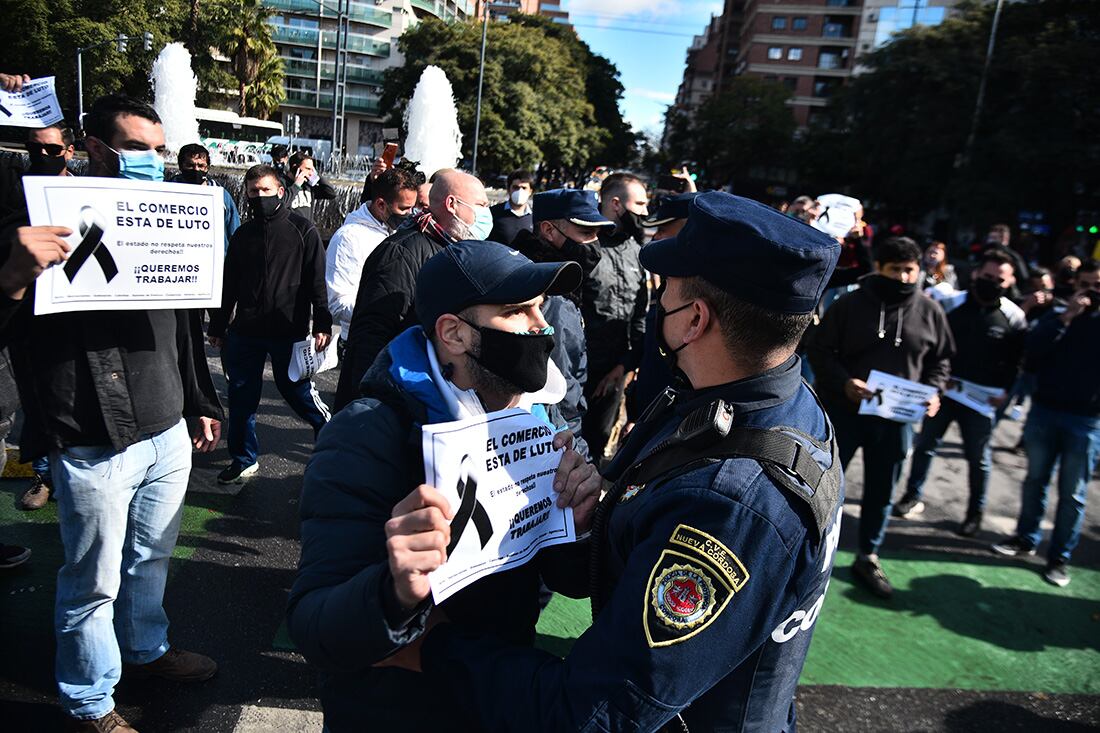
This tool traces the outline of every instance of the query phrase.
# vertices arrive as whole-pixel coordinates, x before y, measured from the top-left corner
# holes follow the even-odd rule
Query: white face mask
[[[530,197],[530,192],[523,188],[521,188],[511,192],[510,197],[511,204],[517,207],[523,207],[528,201]]]

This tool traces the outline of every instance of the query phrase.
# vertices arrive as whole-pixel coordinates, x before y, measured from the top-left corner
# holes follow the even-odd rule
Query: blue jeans
[[[912,428],[910,424],[900,423],[874,416],[854,414],[844,407],[825,405],[835,428],[841,464],[845,469],[858,448],[863,447],[864,478],[858,534],[859,551],[864,554],[875,554],[883,542],[892,506],[892,493],[900,477],[901,469],[912,442]]]
[[[191,443],[183,419],[177,425],[116,452],[110,446],[68,447],[50,455],[65,562],[58,574],[55,614],[57,649],[55,672],[63,708],[72,716],[82,719],[99,718],[114,709],[112,693],[121,675],[121,663],[142,664],[156,660],[168,650],[168,621],[162,603],[171,554],[176,544],[191,465]]]
[[[48,456],[42,456],[33,460],[31,464],[33,472],[44,480],[48,484],[52,485],[50,471]]]
[[[321,399],[312,381],[308,379],[292,382],[288,373],[293,341],[289,339],[273,339],[245,336],[230,332],[225,339],[222,357],[228,384],[228,428],[227,441],[230,456],[234,462],[246,467],[256,463],[259,449],[255,426],[262,390],[265,363],[270,355],[275,385],[289,406],[313,428],[315,436],[330,418],[329,409]]]
[[[915,442],[906,496],[919,499],[928,473],[929,467],[943,436],[952,422],[958,422],[968,465],[969,501],[967,511],[967,518],[981,514],[984,508],[992,463],[991,439],[993,424],[991,419],[952,400],[944,399],[936,416],[924,420],[921,431]]]
[[[1033,401],[1023,435],[1028,461],[1028,470],[1024,481],[1021,509],[1017,527],[1017,535],[1033,546],[1037,546],[1041,538],[1040,524],[1046,509],[1047,490],[1056,463],[1060,462],[1058,481],[1058,502],[1048,556],[1048,561],[1068,561],[1079,540],[1084,517],[1088,482],[1100,453],[1100,416],[1088,417],[1050,409]]]

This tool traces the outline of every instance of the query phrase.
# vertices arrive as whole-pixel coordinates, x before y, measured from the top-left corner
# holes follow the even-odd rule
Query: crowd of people
[[[1070,583],[1068,563],[1081,534],[1087,488],[1100,451],[1100,270],[1089,258],[1062,260],[1052,274],[1013,250],[1008,226],[996,225],[973,254],[951,266],[947,245],[872,230],[857,199],[839,194],[799,198],[781,210],[723,192],[655,192],[636,174],[604,171],[597,188],[536,190],[536,178],[522,169],[508,176],[504,200],[494,205],[480,179],[456,168],[424,173],[379,159],[365,182],[360,203],[326,244],[312,221],[313,202],[336,195],[307,154],[283,150],[245,173],[244,223],[231,196],[224,194],[226,243],[221,309],[33,313],[35,279],[70,254],[68,226],[30,226],[17,177],[3,182],[0,228],[0,405],[5,435],[21,402],[20,451],[36,476],[19,501],[29,511],[56,499],[64,555],[55,602],[59,700],[75,729],[119,733],[134,730],[114,709],[113,689],[124,674],[200,683],[216,674],[214,659],[170,645],[163,596],[191,468],[191,450],[217,451],[225,423],[229,461],[217,481],[240,484],[261,471],[256,416],[268,360],[280,395],[312,429],[316,445],[302,480],[300,567],[287,604],[288,631],[298,648],[319,670],[326,731],[360,730],[364,722],[405,730],[740,729],[786,730],[794,725],[793,697],[837,549],[844,498],[843,471],[861,447],[864,469],[853,577],[870,592],[887,599],[893,591],[879,554],[891,520],[918,516],[930,465],[950,424],[959,424],[968,466],[968,505],[957,532],[971,538],[980,532],[992,465],[991,440],[998,419],[1030,400],[1022,447],[1029,461],[1016,531],[990,547],[1002,555],[1035,555],[1055,467],[1058,504],[1042,576],[1058,587]],[[454,510],[438,489],[425,483],[420,427],[519,406],[553,427],[562,458],[553,482],[559,505],[573,510],[579,541],[541,551],[533,562],[483,579],[435,607],[427,575],[447,560]],[[141,101],[109,95],[96,101],[82,125],[90,175],[163,182],[167,152],[157,112]],[[564,660],[534,649],[534,626],[547,590],[593,599],[594,623]],[[874,370],[935,388],[916,438],[911,424],[859,413]],[[74,135],[60,124],[28,132],[26,175],[67,175]],[[336,348],[341,376],[330,407],[309,377],[293,380],[288,369],[295,343],[310,339],[317,353]],[[211,186],[207,151],[195,143],[178,151],[176,182]],[[1001,391],[982,412],[944,396],[960,380]],[[425,706],[416,673],[448,679],[439,701]],[[219,354],[228,392],[220,396],[207,366],[206,344]],[[0,565],[13,568],[29,559],[29,549],[2,545]],[[23,77],[0,75],[4,89],[18,89]]]

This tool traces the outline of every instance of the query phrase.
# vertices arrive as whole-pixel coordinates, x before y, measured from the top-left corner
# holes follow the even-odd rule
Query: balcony
[[[286,97],[284,104],[295,106],[316,107],[317,94],[313,91],[296,89],[285,89]],[[329,98],[331,104],[331,95]]]
[[[294,76],[310,78],[316,78],[316,60],[284,58],[283,57],[284,71],[287,76]]]
[[[275,23],[268,21],[272,29],[272,39],[277,42],[316,47],[318,43],[319,30]]]
[[[412,7],[425,11],[438,18],[445,20],[455,20],[457,15],[461,13],[464,17],[469,17],[471,11],[469,3],[465,0],[457,0],[449,9],[447,0],[410,0]]]
[[[272,28],[272,38],[277,42],[307,46],[316,48],[318,41],[318,34],[322,32],[316,29],[304,28],[276,23],[269,23]],[[348,51],[384,58],[390,56],[390,44],[376,41],[368,36],[353,33],[348,35],[346,47]],[[330,31],[325,30],[323,34],[323,43],[325,48],[336,49],[336,30]]]
[[[350,2],[349,16],[352,20],[370,24],[389,29],[392,25],[392,12],[385,11],[357,2]]]
[[[263,0],[265,6],[279,11],[299,13],[315,17],[335,17],[338,0],[323,0],[325,7],[323,11],[319,3],[314,0]],[[352,20],[385,28],[392,27],[392,13],[360,2],[350,2],[349,16]]]
[[[380,101],[377,97],[348,94],[345,98],[345,112],[350,112],[377,115],[380,113]],[[333,101],[333,95],[330,93],[322,93],[320,96],[320,108],[325,109],[331,109]]]
[[[381,85],[384,81],[384,71],[351,64],[347,64],[346,81],[366,84]],[[317,76],[317,61],[310,59],[291,59],[283,57],[285,75],[315,79]],[[333,79],[335,68],[335,64],[331,62],[324,62],[321,68],[321,78],[327,80]]]

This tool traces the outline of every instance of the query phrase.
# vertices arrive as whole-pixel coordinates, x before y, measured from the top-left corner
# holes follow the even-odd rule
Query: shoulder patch
[[[643,602],[643,625],[650,648],[669,646],[690,638],[701,632],[721,614],[735,593],[747,583],[749,575],[741,561],[723,545],[710,535],[685,525],[679,525],[651,571]]]

